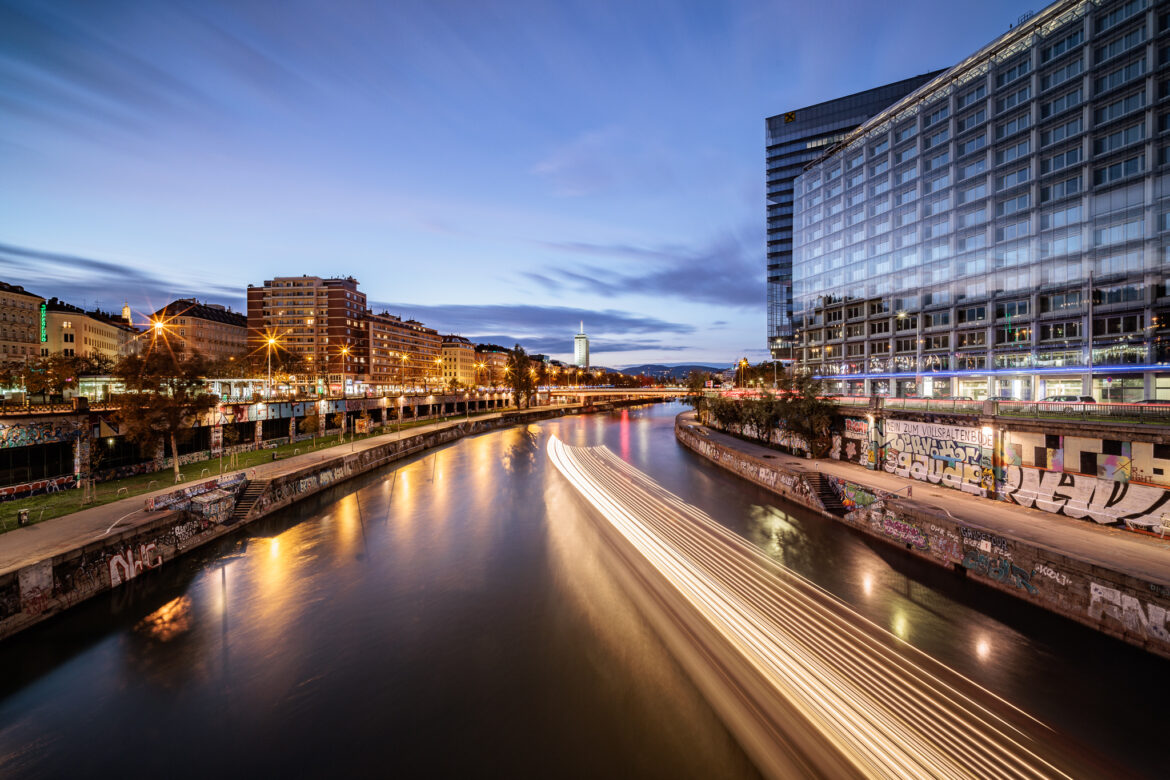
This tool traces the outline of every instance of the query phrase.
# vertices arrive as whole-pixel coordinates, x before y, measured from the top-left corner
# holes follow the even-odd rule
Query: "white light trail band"
[[[927,668],[945,669],[857,613],[831,594],[766,557],[761,551],[603,448],[572,448],[553,436],[548,443],[549,457],[560,472],[746,660],[864,776],[917,778],[1016,777],[1068,777],[1031,748],[1034,739]],[[944,670],[998,706],[1022,713],[952,670]],[[1026,716],[1019,719],[1042,731],[1047,728]]]

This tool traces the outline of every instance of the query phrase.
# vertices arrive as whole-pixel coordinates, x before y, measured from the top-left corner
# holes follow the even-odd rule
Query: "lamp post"
[[[266,341],[267,361],[267,380],[266,399],[270,400],[271,396],[272,382],[271,356],[272,350],[276,343],[275,337],[269,336]]]

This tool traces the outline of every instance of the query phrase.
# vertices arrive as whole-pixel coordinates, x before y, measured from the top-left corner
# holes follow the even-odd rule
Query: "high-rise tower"
[[[580,326],[579,333],[574,336],[574,364],[580,367],[589,368],[589,340],[583,329],[583,320]]]
[[[793,337],[792,312],[793,182],[803,167],[817,159],[865,121],[943,72],[937,71],[793,111],[766,118],[767,203],[767,269],[768,343],[773,359],[786,359],[792,356]]]

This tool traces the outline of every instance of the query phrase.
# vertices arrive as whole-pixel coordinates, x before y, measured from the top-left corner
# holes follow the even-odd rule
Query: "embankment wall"
[[[684,446],[725,469],[829,518],[937,564],[963,573],[970,578],[1159,655],[1170,658],[1170,582],[1162,582],[1079,559],[1037,543],[1007,536],[909,499],[896,498],[866,486],[830,477],[833,487],[849,509],[843,517],[826,510],[805,471],[783,467],[724,446],[701,434],[702,428],[676,421],[675,436]]]
[[[147,507],[162,507],[146,521],[91,541],[79,542],[75,548],[0,574],[0,638],[5,638],[89,598],[122,585],[198,547],[338,483],[425,450],[446,444],[462,437],[598,408],[569,407],[508,412],[499,417],[469,420],[434,431],[410,436],[358,452],[339,452],[337,456],[272,479],[243,520],[231,524],[200,516],[188,509],[190,496],[200,493],[203,482],[148,500]],[[647,401],[614,402],[605,406],[628,405]]]

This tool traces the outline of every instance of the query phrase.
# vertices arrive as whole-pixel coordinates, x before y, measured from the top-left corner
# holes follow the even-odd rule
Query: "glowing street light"
[[[267,386],[266,397],[271,398],[272,380],[271,356],[273,347],[277,345],[277,339],[273,336],[269,336],[266,341],[267,353]]]

